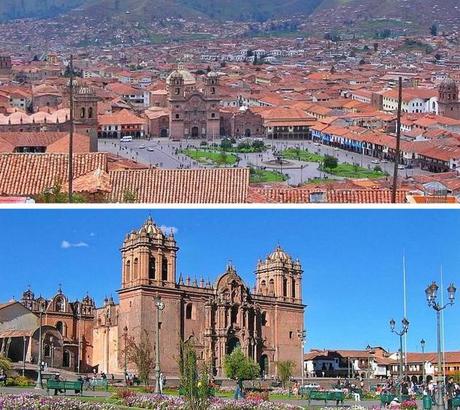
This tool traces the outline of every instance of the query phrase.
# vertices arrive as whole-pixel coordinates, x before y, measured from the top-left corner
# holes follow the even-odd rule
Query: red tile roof
[[[113,202],[123,202],[125,194],[130,191],[139,203],[246,203],[249,180],[249,170],[242,168],[221,168],[219,169],[192,169],[188,170],[168,169],[121,170],[109,172],[112,183],[112,192],[109,199]]]

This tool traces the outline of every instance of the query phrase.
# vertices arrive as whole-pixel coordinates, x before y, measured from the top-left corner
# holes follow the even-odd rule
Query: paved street
[[[354,163],[372,170],[377,164],[382,170],[387,172],[391,175],[393,171],[393,164],[386,162],[375,163],[375,158],[342,150],[328,146],[315,144],[311,141],[267,141],[272,148],[263,153],[238,154],[240,160],[237,166],[244,167],[249,166],[264,167],[277,170],[289,176],[288,184],[295,185],[307,181],[312,178],[320,178],[328,175],[318,170],[318,164],[313,162],[293,161],[287,166],[271,166],[264,163],[275,159],[273,152],[282,150],[291,147],[307,148],[312,153],[335,156],[340,163]],[[99,139],[99,150],[108,152],[146,164],[162,168],[202,168],[212,166],[201,164],[178,152],[187,147],[199,147],[201,140],[188,140],[180,142],[175,142],[163,139],[137,140],[127,143],[121,143],[117,140]],[[400,170],[400,176],[409,177],[415,174],[425,174],[426,172],[419,169]],[[329,178],[340,179],[334,175]],[[216,138],[215,143],[221,143]]]

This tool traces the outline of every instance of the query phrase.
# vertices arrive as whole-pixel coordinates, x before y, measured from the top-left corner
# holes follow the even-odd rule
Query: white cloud
[[[61,243],[61,247],[62,249],[77,248],[84,247],[88,247],[90,246],[86,243],[81,241],[80,242],[72,243],[66,240],[63,240]]]
[[[96,235],[96,233],[92,232],[88,235],[91,237],[97,236]]]
[[[176,234],[178,232],[178,228],[171,226],[167,226],[163,225],[159,227],[165,234],[169,234],[171,231],[172,229],[173,234]]]

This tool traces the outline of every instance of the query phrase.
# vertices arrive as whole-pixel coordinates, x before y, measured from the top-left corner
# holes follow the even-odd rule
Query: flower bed
[[[43,396],[28,394],[21,395],[0,395],[0,409],[3,410],[81,410],[114,410],[117,408],[110,404],[85,402],[75,399]]]

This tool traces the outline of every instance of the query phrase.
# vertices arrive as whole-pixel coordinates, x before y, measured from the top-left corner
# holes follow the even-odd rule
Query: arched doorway
[[[240,343],[238,338],[234,337],[230,337],[227,343],[227,354],[231,354],[236,348],[240,347]]]
[[[191,133],[191,137],[194,138],[198,138],[199,136],[199,128],[197,126],[193,126],[195,127],[192,127]]]
[[[248,127],[245,131],[245,137],[251,137],[251,131]]]
[[[71,358],[70,353],[68,350],[64,350],[63,355],[63,367],[70,367]]]
[[[160,132],[160,137],[163,138],[167,138],[168,136],[168,130],[166,128],[162,128]]]
[[[263,356],[262,354],[259,360],[260,372],[261,377],[264,378],[269,375],[269,361],[268,356],[264,354]]]

